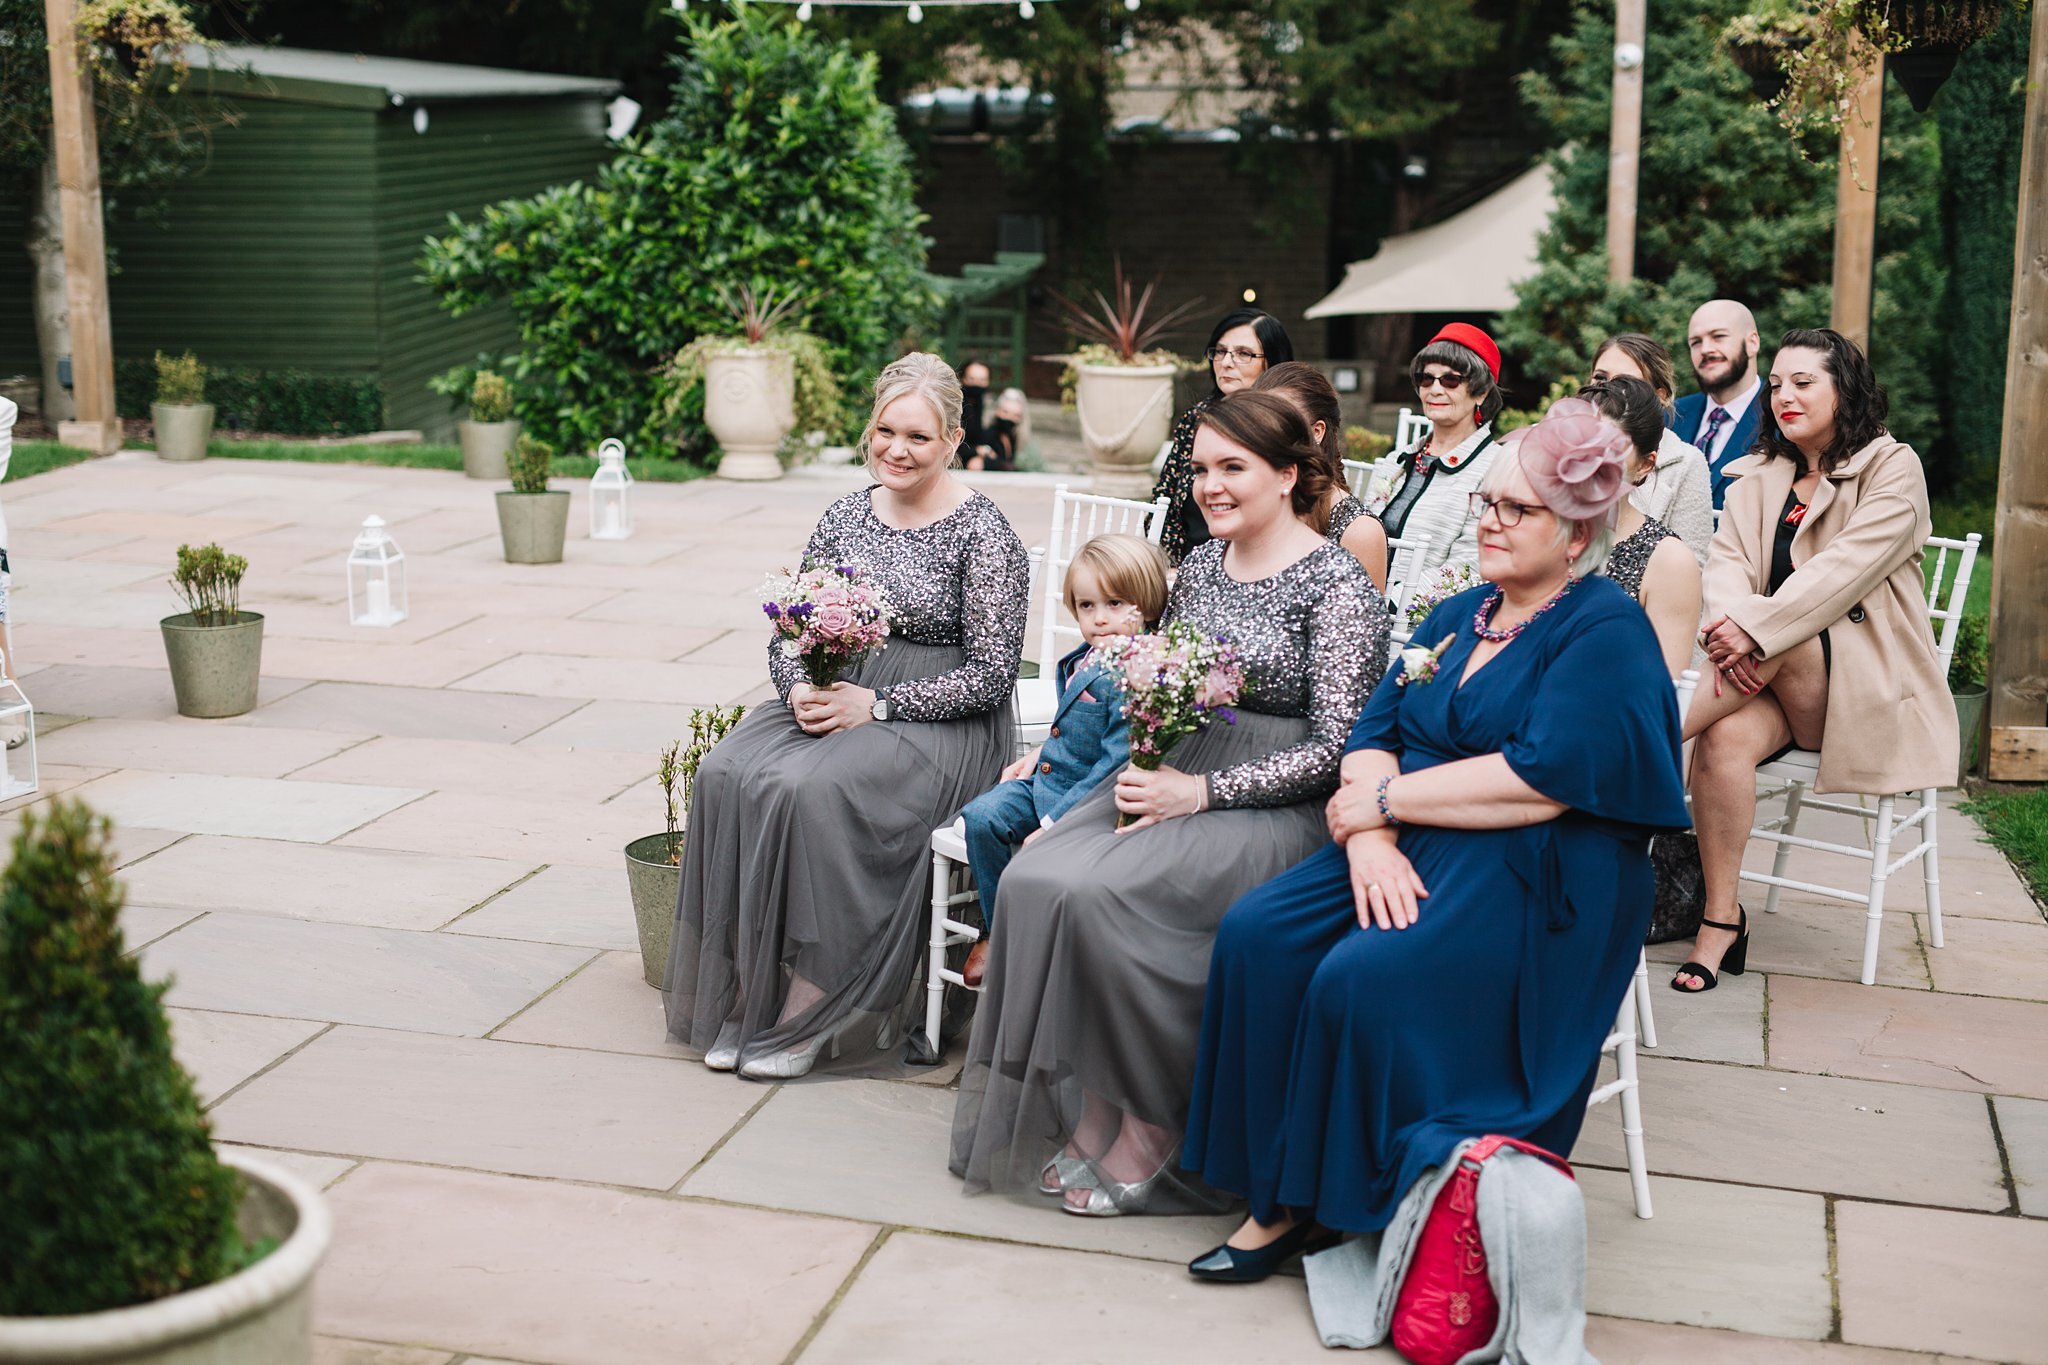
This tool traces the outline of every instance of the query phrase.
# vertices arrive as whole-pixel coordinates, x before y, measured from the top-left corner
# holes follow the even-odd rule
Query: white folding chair
[[[980,928],[959,918],[958,912],[967,906],[980,904],[967,861],[963,822],[957,821],[931,833],[931,892],[924,1035],[930,1049],[930,1064],[936,1064],[943,1056],[941,1032],[945,990],[948,984],[979,992],[979,987],[968,986],[962,975],[947,966],[948,951],[955,947],[974,944],[981,936]]]
[[[1348,459],[1342,461],[1346,486],[1351,495],[1365,502],[1372,472],[1375,466],[1374,462]]]
[[[1407,626],[1406,615],[1424,572],[1430,540],[1427,536],[1389,538],[1388,601],[1392,622],[1390,633],[1390,662],[1409,641],[1411,634]]]
[[[1931,945],[1943,948],[1938,861],[1938,788],[1902,793],[1857,793],[1857,806],[1807,795],[1818,773],[1821,754],[1798,748],[1757,770],[1760,780],[1778,784],[1759,799],[1784,794],[1782,813],[1757,823],[1750,836],[1777,844],[1771,874],[1741,871],[1741,880],[1769,886],[1765,910],[1775,914],[1780,891],[1787,888],[1866,907],[1866,925],[1860,982],[1874,985],[1886,884],[1891,877],[1916,860],[1921,862]],[[1935,568],[1928,578],[1928,613],[1935,626],[1939,672],[1947,675],[1981,536],[1972,532],[1962,540],[1932,536],[1923,548],[1935,552]],[[1861,892],[1785,877],[1785,868],[1793,846],[1862,860],[1871,866],[1867,891]],[[1868,848],[1799,836],[1796,832],[1801,813],[1811,807],[1874,821],[1874,835]],[[1906,852],[1893,858],[1894,841],[1920,828],[1919,842]],[[1918,803],[1909,815],[1896,816],[1895,807],[1900,797]],[[1950,551],[1957,552],[1952,580],[1948,572]],[[1859,803],[1862,799],[1876,799],[1875,811]]]
[[[1047,545],[1034,550],[1035,576],[1042,614],[1038,655],[1039,677],[1019,680],[1015,695],[1020,748],[1044,741],[1057,708],[1058,688],[1055,667],[1060,656],[1082,640],[1079,628],[1063,620],[1065,574],[1081,545],[1099,534],[1132,534],[1158,545],[1163,533],[1167,503],[1165,496],[1149,502],[1069,492],[1065,483],[1056,487],[1051,529]]]
[[[1428,418],[1403,406],[1398,413],[1395,450],[1400,451],[1410,450],[1420,446],[1433,432]]]

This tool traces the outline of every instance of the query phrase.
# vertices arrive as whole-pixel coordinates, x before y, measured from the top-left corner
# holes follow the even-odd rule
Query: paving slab
[[[654,773],[659,761],[652,753],[587,750],[569,754],[528,749],[500,742],[450,739],[379,738],[293,773],[299,779],[453,790],[593,804],[606,801]],[[660,828],[660,805],[653,806],[655,829]]]
[[[671,741],[688,735],[691,704],[641,702],[600,700],[582,704],[570,714],[518,741],[521,747],[542,748],[594,749],[655,755]]]
[[[748,596],[700,596],[668,589],[627,589],[576,614],[576,619],[637,625],[650,631],[689,628],[739,629],[761,631],[765,649],[764,617],[758,599]],[[800,554],[800,546],[788,556],[792,567]]]
[[[1739,976],[1722,976],[1715,991],[1684,995],[1667,989],[1671,972],[1654,963],[1650,967],[1650,982],[1659,1046],[1639,1051],[1639,1057],[1668,1057],[1761,1066],[1764,1062],[1764,1016],[1767,976],[1754,970]]]
[[[193,836],[182,830],[160,830],[134,825],[114,826],[112,840],[114,861],[117,868],[125,871],[135,864],[151,857],[163,850]]]
[[[479,1036],[498,1025],[590,958],[587,949],[216,912],[143,949],[145,972],[153,979],[176,976],[168,999],[183,1007]]]
[[[2001,1137],[2008,1159],[2021,1213],[2034,1217],[2048,1217],[2048,1102],[2000,1095],[1993,1100]]]
[[[724,637],[725,632],[710,628],[670,628],[652,631],[637,625],[570,619],[533,619],[503,615],[483,615],[433,638],[435,643],[495,653],[501,658],[520,653],[659,661],[679,658]]]
[[[170,565],[175,563],[175,554],[168,560],[147,564],[101,562],[89,559],[38,559],[32,571],[18,574],[24,588],[64,595],[90,595],[146,582],[156,585],[164,584],[169,576]]]
[[[1843,1340],[1854,1343],[1929,1351],[2030,1365],[2048,1363],[2048,1297],[2041,1293],[2041,1267],[2048,1262],[2048,1222],[1844,1201],[1835,1206],[1835,1223]]]
[[[37,703],[59,713],[89,717],[170,718],[178,714],[167,664],[149,668],[61,665],[42,670],[36,675]],[[304,680],[263,678],[259,681],[259,709],[241,721],[261,714],[261,708],[287,698],[308,685]]]
[[[325,843],[425,795],[418,789],[199,774],[125,771],[94,782],[91,805],[116,822],[196,833]]]
[[[1215,1286],[1193,1282],[1182,1267],[1104,1255],[1090,1255],[898,1232],[876,1252],[799,1358],[801,1365],[924,1365],[1041,1365],[1045,1362],[1203,1361],[1250,1365],[1307,1365],[1332,1359],[1316,1334],[1303,1281],[1285,1276],[1254,1285]],[[1400,1357],[1385,1348],[1342,1358],[1396,1365]]]
[[[2034,1002],[1950,996],[1826,981],[1774,976],[1771,986],[1770,1062],[1773,1068],[1869,1078],[1950,1089],[2048,1098],[2048,1006]]]
[[[315,1338],[312,1365],[447,1365],[456,1358],[446,1351],[421,1349],[323,1336]]]
[[[663,993],[645,983],[640,955],[634,952],[606,952],[490,1036],[494,1039],[697,1061],[700,1053],[667,1039]]]
[[[1745,890],[1753,933],[1748,961],[1748,970],[1855,982],[1860,978],[1865,918],[1860,907],[1784,897],[1776,914],[1766,915],[1761,908],[1762,900]],[[1931,986],[1926,956],[1911,909],[1918,909],[1917,899],[1886,911],[1880,938],[1877,978],[1878,984],[1926,989]],[[1688,939],[1649,947],[1653,975],[1659,962],[1675,966],[1686,959],[1692,945]]]
[[[436,792],[361,827],[340,841],[346,845],[434,852],[457,848],[478,856],[502,858],[534,864],[561,862],[597,867],[620,867],[624,845],[650,832],[647,814],[613,805],[556,805],[541,792],[513,798],[458,791]]]
[[[307,679],[410,686],[444,687],[487,668],[506,657],[500,653],[432,643],[410,644],[389,643],[361,638],[343,641],[280,636],[265,643],[263,667],[266,674]],[[360,628],[360,636],[371,636],[373,628]]]
[[[302,685],[304,690],[241,718],[236,723],[336,730],[346,733],[433,739],[461,739],[509,742],[529,734],[573,711],[576,704],[564,700],[492,694],[456,694],[444,690],[354,683],[323,682]]]
[[[329,1195],[338,1228],[335,1246],[322,1270],[314,1317],[322,1332],[379,1340],[396,1340],[563,1365],[653,1365],[657,1362],[702,1361],[733,1365],[781,1365],[868,1249],[876,1230],[862,1225],[468,1173],[372,1164],[348,1178]],[[944,1295],[937,1302],[968,1301],[972,1296]]]
[[[566,864],[549,866],[446,927],[448,932],[629,951],[637,958],[638,938],[622,855],[610,869]]]
[[[360,738],[331,732],[274,729],[257,732],[244,727],[222,726],[203,720],[179,717],[165,720],[91,719],[39,740],[38,754],[43,761],[177,773],[243,777],[275,778],[343,751]]]
[[[407,929],[434,929],[528,875],[533,865],[504,860],[197,834],[128,871],[130,894],[154,905],[242,911],[324,921]]]
[[[323,1190],[359,1164],[355,1159],[314,1154],[231,1143],[215,1143],[220,1150],[243,1153],[278,1166],[303,1179],[317,1190]]]
[[[209,1105],[253,1075],[326,1028],[326,1024],[312,1021],[174,1008],[167,1011],[171,1021],[174,1055],[193,1077],[202,1104]]]
[[[30,618],[25,621],[17,609],[13,628],[16,647],[21,659],[20,676],[31,676],[42,669],[31,665],[117,666],[158,670],[166,665],[160,629],[97,627]],[[39,687],[25,688],[32,702],[40,704]],[[43,714],[39,711],[39,734],[42,730]]]
[[[231,518],[193,513],[154,511],[101,510],[44,523],[47,530],[79,534],[100,534],[159,539],[196,545],[217,541],[232,551],[230,541],[277,528],[282,523]],[[203,505],[211,500],[204,490],[179,488],[176,497],[190,505]],[[171,566],[166,565],[163,572],[168,578]]]
[[[1647,1157],[1651,1171],[1967,1209],[2003,1210],[2008,1203],[1997,1147],[1982,1097],[1949,1090],[1645,1057],[1639,1065]],[[1593,1109],[1574,1154],[1579,1159],[1617,1167],[1624,1163],[1618,1102]],[[1926,1160],[1930,1150],[1943,1153],[1940,1163]],[[1819,1132],[1829,1135],[1823,1144],[1810,1139]]]
[[[763,1086],[654,1058],[375,1029],[336,1028],[230,1098],[216,1109],[216,1131],[226,1140],[658,1190],[668,1190],[766,1094]]]
[[[1927,952],[1936,989],[1948,993],[2048,1001],[2048,924],[1944,916],[1945,947]]]
[[[1604,1365],[1747,1365],[1948,1365],[1958,1358],[1847,1345],[1835,1342],[1794,1341],[1737,1332],[1596,1316],[1587,1322],[1586,1349]]]
[[[44,622],[72,627],[144,632],[157,629],[164,618],[185,610],[182,604],[166,590],[161,592],[145,588],[75,594],[35,590],[31,585],[9,590],[10,620],[29,628]],[[246,600],[243,608],[261,611],[263,607]]]
[[[595,658],[572,655],[520,654],[452,684],[455,689],[529,694],[542,696],[670,702],[704,706],[728,704],[758,683],[764,668]]]
[[[174,908],[135,904],[131,902],[123,905],[119,918],[126,950],[132,953],[149,943],[198,918],[202,911],[191,908]]]
[[[374,628],[358,627],[351,623],[345,604],[346,582],[325,578],[299,577],[305,596],[300,600],[274,602],[266,614],[266,641],[272,638],[347,643],[365,640],[382,645],[402,645],[426,641],[481,613],[481,603],[465,608],[445,601],[434,603],[434,609],[423,613],[409,590],[409,618],[391,626]]]

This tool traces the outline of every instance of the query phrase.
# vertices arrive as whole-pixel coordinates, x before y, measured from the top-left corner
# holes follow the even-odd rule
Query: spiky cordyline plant
[[[815,296],[798,294],[794,289],[781,293],[771,285],[757,293],[749,283],[738,285],[737,295],[720,284],[717,291],[749,345],[759,345],[773,331],[787,322]]]
[[[1123,364],[1134,364],[1139,354],[1152,348],[1151,344],[1200,305],[1200,299],[1191,299],[1149,321],[1147,317],[1159,281],[1155,279],[1134,297],[1133,285],[1122,269],[1120,257],[1113,257],[1112,299],[1093,289],[1093,309],[1055,292],[1051,295],[1069,329],[1086,340],[1105,346],[1114,351]]]

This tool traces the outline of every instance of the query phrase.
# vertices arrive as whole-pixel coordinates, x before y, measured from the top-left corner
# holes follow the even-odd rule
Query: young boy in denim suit
[[[1163,554],[1147,541],[1128,535],[1103,535],[1084,543],[1069,567],[1064,589],[1066,607],[1080,627],[1084,643],[1057,662],[1058,703],[1047,742],[1004,769],[1001,784],[972,800],[962,811],[968,860],[978,888],[985,926],[992,916],[1001,875],[1016,852],[1129,763],[1128,730],[1115,680],[1083,659],[1094,645],[1114,635],[1137,635],[1155,626],[1166,605],[1168,564]],[[962,974],[971,986],[981,983],[990,939],[986,931],[970,952]]]

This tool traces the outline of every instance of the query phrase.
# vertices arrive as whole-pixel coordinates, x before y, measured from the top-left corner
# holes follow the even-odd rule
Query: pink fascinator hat
[[[1573,396],[1554,401],[1544,416],[1514,448],[1524,473],[1541,502],[1560,517],[1581,520],[1610,518],[1625,489],[1625,461],[1632,448],[1630,440],[1614,423],[1602,416],[1592,402]]]

